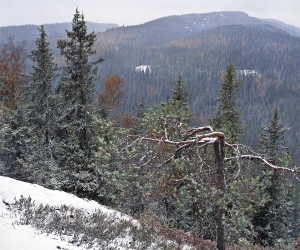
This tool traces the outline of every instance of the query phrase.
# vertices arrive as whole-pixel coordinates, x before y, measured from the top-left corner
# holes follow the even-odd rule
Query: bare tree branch
[[[213,127],[207,126],[203,127],[195,128],[193,128],[189,130],[189,134],[187,134],[184,138],[184,140],[186,140],[194,135],[198,133],[205,132],[205,131],[214,132],[212,128]]]
[[[277,166],[271,163],[261,156],[257,155],[238,155],[240,156],[228,157],[230,158],[225,158],[225,162],[234,161],[241,159],[246,159],[254,161],[262,164],[274,170],[279,170],[286,171],[292,173],[300,173],[300,168],[290,169],[292,168]]]
[[[145,140],[160,143],[162,143],[174,145],[194,145],[200,142],[204,139],[209,138],[224,138],[224,133],[220,132],[213,132],[209,133],[201,135],[198,135],[194,138],[196,139],[178,141],[174,141],[167,139],[160,139],[143,137],[142,136],[141,140]],[[207,142],[210,140],[205,140],[207,141],[202,141],[203,142]]]

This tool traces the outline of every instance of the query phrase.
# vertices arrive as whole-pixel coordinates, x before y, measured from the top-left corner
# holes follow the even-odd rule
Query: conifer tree
[[[31,99],[26,108],[26,115],[25,117],[26,125],[30,131],[30,156],[26,164],[31,167],[34,182],[51,187],[56,186],[56,183],[54,175],[57,171],[54,153],[55,137],[54,139],[55,117],[54,118],[55,104],[52,89],[52,85],[55,78],[55,67],[53,63],[53,57],[47,41],[47,36],[43,26],[41,26],[39,30],[40,34],[35,43],[36,47],[31,53],[30,58],[33,63],[33,68],[30,92]]]
[[[92,159],[92,154],[95,147],[95,140],[93,134],[94,94],[94,85],[96,70],[95,64],[91,60],[91,56],[96,53],[93,49],[96,39],[94,32],[88,34],[84,15],[79,13],[77,8],[72,23],[72,30],[67,32],[67,39],[57,41],[57,46],[65,59],[65,64],[62,70],[62,75],[56,90],[58,100],[59,120],[59,126],[57,130],[57,134],[61,141],[62,145],[60,152],[60,164],[66,175],[64,179],[64,188],[69,191],[82,195],[91,195],[90,187],[93,182],[93,170],[90,166]]]
[[[226,72],[221,81],[221,85],[219,91],[219,96],[217,99],[217,108],[216,106],[217,113],[213,120],[214,126],[224,132],[226,132],[226,136],[227,142],[231,143],[235,143],[239,142],[241,136],[242,128],[240,117],[240,111],[239,111],[236,103],[237,99],[238,89],[239,83],[236,78],[234,67],[228,64]]]
[[[271,171],[265,173],[264,180],[266,187],[266,192],[269,198],[269,200],[254,217],[253,223],[258,234],[258,239],[262,244],[274,246],[276,244],[280,242],[288,243],[291,229],[293,223],[290,219],[292,214],[291,197],[289,184],[283,180],[283,176],[279,172]],[[280,120],[278,107],[276,109],[268,125],[263,127],[260,137],[260,141],[265,158],[275,165],[285,165],[289,163],[288,158],[288,150],[284,139],[284,135],[286,130]]]
[[[11,118],[6,127],[5,136],[4,152],[9,156],[9,148],[15,149],[10,157],[9,170],[11,176],[19,179],[52,187],[55,183],[50,176],[51,172],[55,172],[55,161],[52,152],[51,145],[52,147],[51,139],[49,134],[53,135],[53,121],[51,114],[53,107],[53,103],[51,89],[51,85],[54,78],[54,67],[52,62],[52,58],[49,46],[46,40],[46,34],[43,27],[40,28],[40,36],[36,41],[36,49],[32,51],[30,58],[34,63],[33,68],[31,86],[28,90],[29,94],[28,103],[20,103],[12,113]]]
[[[94,84],[96,69],[90,60],[90,56],[94,54],[93,46],[96,40],[96,36],[93,32],[89,34],[87,32],[87,27],[84,19],[84,15],[79,13],[77,8],[72,23],[72,31],[67,32],[68,39],[58,41],[57,46],[60,50],[61,54],[65,57],[66,64],[62,70],[62,76],[56,90],[61,102],[62,121],[75,127],[76,127],[79,138],[80,148],[86,152],[86,156],[90,155],[92,138],[91,133],[91,120],[93,112]]]
[[[42,131],[44,135],[44,141],[49,144],[49,133],[52,129],[51,126],[53,123],[53,114],[54,106],[53,100],[52,85],[55,78],[55,67],[53,63],[53,57],[47,41],[47,36],[42,25],[39,30],[40,32],[40,37],[36,41],[36,49],[32,51],[30,57],[33,63],[34,63],[33,68],[31,89],[30,116],[31,123],[35,124],[37,127],[37,129]]]
[[[180,75],[177,80],[176,80],[172,90],[172,95],[165,107],[165,112],[169,115],[174,117],[172,118],[177,118],[179,122],[180,121],[185,121],[185,122],[189,121],[192,117],[189,104],[189,95],[187,90],[181,77]]]
[[[262,150],[268,160],[274,164],[277,165],[280,163],[280,159],[287,153],[287,148],[286,143],[284,139],[284,135],[286,131],[282,123],[280,123],[279,111],[278,108],[276,108],[272,117],[269,124],[267,126],[263,126],[262,130],[263,130],[260,136],[260,141],[262,148]]]

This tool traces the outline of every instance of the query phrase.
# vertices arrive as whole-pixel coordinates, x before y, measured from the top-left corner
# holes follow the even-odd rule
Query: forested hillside
[[[243,13],[230,12],[166,17],[138,26],[114,28],[97,34],[88,30],[84,15],[76,9],[71,26],[64,37],[48,39],[45,27],[41,25],[34,43],[23,44],[10,36],[0,49],[0,175],[61,190],[94,200],[139,218],[158,232],[162,230],[178,242],[187,236],[178,230],[193,236],[187,238],[194,241],[197,249],[202,249],[200,239],[214,241],[219,249],[295,249],[299,248],[300,216],[299,177],[299,125],[300,38],[260,20],[251,18]],[[146,241],[144,245],[151,246],[152,242]],[[165,228],[174,228],[175,232]]]
[[[189,15],[184,18],[175,16],[161,19],[135,27],[119,28],[98,35],[98,44],[96,49],[106,61],[100,68],[101,72],[116,72],[124,79],[127,97],[120,111],[134,113],[137,109],[139,102],[143,99],[149,104],[165,101],[169,94],[169,90],[177,76],[181,76],[191,94],[190,104],[197,117],[201,116],[201,124],[206,124],[212,115],[220,77],[228,64],[234,65],[241,83],[239,103],[242,113],[242,119],[249,133],[245,134],[245,142],[254,146],[257,140],[252,134],[258,134],[261,125],[270,117],[272,108],[278,106],[282,112],[285,125],[288,129],[288,136],[294,160],[299,162],[299,154],[296,150],[299,139],[299,132],[297,128],[299,121],[299,109],[296,108],[298,104],[300,71],[299,67],[300,57],[300,38],[268,24],[262,24],[256,19],[246,25],[230,25],[222,26],[218,23],[212,28],[203,28],[201,21],[197,26],[198,15]],[[146,65],[147,71],[135,70],[139,65]],[[189,25],[196,23],[194,27]]]

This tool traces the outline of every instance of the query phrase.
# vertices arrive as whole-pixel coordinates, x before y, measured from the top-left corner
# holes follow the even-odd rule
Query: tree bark
[[[225,250],[225,245],[224,226],[223,222],[224,208],[222,204],[220,204],[220,203],[224,195],[225,189],[225,183],[224,168],[225,160],[224,162],[225,156],[225,148],[224,137],[219,137],[214,143],[215,160],[217,175],[217,185],[219,192],[219,203],[217,206],[217,219],[216,217],[217,225],[217,249],[220,250]]]

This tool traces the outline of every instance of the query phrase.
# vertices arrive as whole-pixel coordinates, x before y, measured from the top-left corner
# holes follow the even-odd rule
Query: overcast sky
[[[0,0],[0,26],[18,25],[25,24],[41,24],[71,21],[77,5],[79,10],[85,14],[86,20],[95,22],[110,23],[116,23],[119,25],[125,25],[140,24],[164,16],[192,13],[202,13],[226,10],[243,11],[254,17],[276,19],[292,25],[300,27],[300,0]]]

